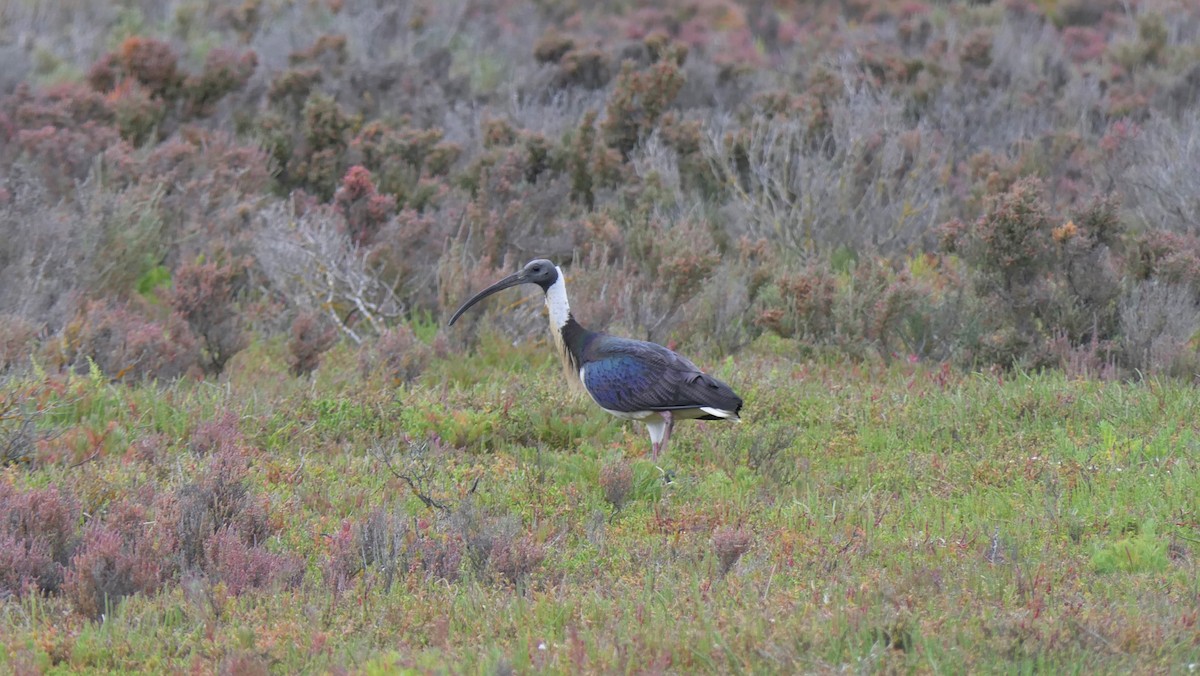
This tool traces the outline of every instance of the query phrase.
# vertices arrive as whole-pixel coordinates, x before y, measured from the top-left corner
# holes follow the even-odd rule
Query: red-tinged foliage
[[[217,672],[219,676],[269,676],[271,670],[269,661],[260,655],[248,650],[236,650],[222,658]]]
[[[1138,234],[1131,247],[1130,268],[1136,279],[1158,279],[1173,283],[1186,285],[1200,292],[1200,238],[1196,234],[1159,230]]]
[[[741,527],[723,527],[716,530],[712,537],[712,546],[718,560],[720,576],[725,576],[743,555],[749,551],[753,542],[752,534]]]
[[[354,244],[361,266],[403,311],[442,313],[464,279],[458,268],[535,254],[582,262],[614,284],[592,286],[596,316],[666,339],[703,341],[730,326],[720,344],[741,347],[764,329],[827,344],[854,356],[897,351],[895,335],[945,312],[933,353],[975,362],[976,314],[1019,325],[989,327],[986,341],[1036,353],[1061,330],[1069,342],[1116,339],[1112,294],[1136,278],[1185,283],[1187,266],[1124,234],[1130,225],[1185,233],[1191,207],[1189,117],[1200,72],[1186,57],[1190,9],[1147,7],[1127,13],[1116,0],[1007,1],[987,12],[906,0],[778,5],[706,0],[606,9],[592,20],[560,10],[531,12],[529,26],[513,20],[518,5],[470,9],[459,21],[435,3],[396,13],[321,4],[337,33],[299,32],[300,48],[280,54],[264,27],[296,16],[252,0],[190,19],[206,35],[232,35],[241,45],[205,47],[203,67],[196,67],[190,29],[167,38],[133,34],[93,63],[75,63],[87,84],[14,87],[0,107],[0,207],[0,225],[39,233],[81,222],[65,251],[103,250],[83,267],[46,254],[48,236],[11,257],[13,270],[50,259],[54,284],[4,275],[9,288],[40,288],[39,311],[0,299],[0,310],[59,332],[73,307],[63,299],[116,295],[125,304],[136,282],[143,295],[179,298],[208,288],[222,274],[197,273],[197,255],[224,250],[237,259],[232,294],[213,284],[209,317],[183,310],[207,371],[215,374],[242,343],[245,326],[283,334],[298,308],[312,306],[312,284],[264,283],[262,209],[287,198],[340,212]],[[938,251],[935,224],[959,219],[970,285],[956,310],[935,308],[921,297],[929,287],[905,271],[911,256]],[[995,202],[1035,176],[1041,181],[1046,221],[1015,260],[997,229],[1007,217]],[[831,268],[837,318],[809,328],[787,301],[789,279],[809,269]],[[85,227],[99,220],[110,228],[104,213],[135,214],[149,235],[131,242],[108,234],[96,248]],[[1075,217],[1095,192],[1121,195],[1111,236]],[[767,270],[733,263],[743,235],[787,251]],[[427,30],[488,31],[489,53],[442,48]],[[669,242],[676,222],[701,221],[705,233]],[[993,312],[1011,286],[1029,311]],[[314,364],[302,335],[290,366],[303,372]],[[827,260],[838,249],[850,260],[888,259],[853,270]],[[527,332],[528,313],[503,326],[515,339]],[[134,309],[174,334],[161,310]],[[1089,330],[1075,302],[1099,315]],[[170,369],[129,370],[131,380]],[[685,219],[676,210],[702,205]],[[1082,234],[1067,237],[1071,218]]]
[[[132,305],[109,300],[86,301],[80,312],[65,328],[62,354],[55,355],[64,365],[84,374],[89,370],[89,360],[97,365],[103,373],[114,380],[133,381],[151,378],[166,380],[177,378],[197,366],[200,356],[199,345],[181,315],[170,315],[165,322],[154,321],[134,310]]]
[[[381,227],[393,216],[396,206],[396,198],[378,193],[369,171],[361,166],[353,166],[348,171],[334,197],[334,202],[345,220],[347,230],[354,244],[361,247],[368,246],[373,242]]]
[[[23,83],[8,97],[4,98],[2,108],[5,112],[12,129],[39,129],[46,126],[73,129],[90,122],[102,126],[112,125],[114,116],[103,95],[81,85],[67,84],[35,89]]]
[[[0,601],[12,596],[20,596],[46,589],[50,590],[55,589],[62,576],[62,566],[53,560],[48,544],[44,540],[19,538],[8,532],[0,532]]]
[[[464,554],[464,546],[462,540],[454,533],[434,532],[423,532],[413,541],[412,558],[409,564],[409,571],[419,573],[426,579],[443,580],[449,582],[458,582]]]
[[[167,108],[162,99],[153,96],[150,90],[133,79],[129,79],[117,84],[105,97],[114,112],[117,127],[123,139],[135,146],[140,146],[150,139],[166,115]]]
[[[463,550],[462,542],[456,534],[448,532],[444,521],[429,524],[423,520],[414,529],[410,518],[403,513],[374,508],[360,521],[343,520],[340,529],[330,538],[329,549],[322,562],[322,569],[325,581],[339,592],[345,591],[360,574],[367,584],[379,584],[388,590],[396,579],[411,574],[424,578],[454,582],[459,579]]]
[[[308,375],[319,366],[321,355],[335,344],[337,337],[337,330],[325,317],[306,311],[298,315],[292,324],[290,340],[287,345],[289,370],[293,375],[300,376]]]
[[[188,449],[197,456],[206,456],[216,454],[240,454],[246,442],[239,426],[239,416],[233,411],[227,411],[217,417],[199,422],[191,433],[188,439]]]
[[[124,532],[103,523],[91,526],[86,531],[79,549],[73,558],[66,576],[64,591],[78,613],[90,618],[99,618],[115,608],[122,599],[136,593],[154,593],[162,583],[164,572],[162,561],[151,551],[149,539]]]
[[[244,264],[238,261],[223,263],[214,262],[185,264],[176,270],[173,287],[169,295],[170,304],[183,318],[201,343],[203,368],[210,373],[220,373],[229,359],[246,346],[248,340],[237,308],[244,272]]]
[[[601,469],[600,478],[600,485],[604,493],[605,500],[611,504],[615,510],[620,510],[624,505],[632,488],[632,466],[627,462],[622,460],[607,464]]]
[[[124,73],[136,79],[156,96],[165,99],[171,99],[183,82],[183,75],[178,68],[178,58],[171,46],[160,40],[136,36],[128,37],[116,51],[116,62],[120,64]]]
[[[246,482],[249,465],[248,450],[243,447],[222,448],[210,455],[197,480],[182,487],[172,494],[159,495],[156,505],[157,530],[164,541],[163,549],[168,553],[179,570],[199,569],[209,573],[208,542],[221,529],[231,529],[249,545],[262,544],[271,533],[265,503],[251,494]]]
[[[1065,49],[1072,60],[1081,64],[1092,62],[1100,58],[1108,48],[1106,36],[1100,31],[1094,28],[1079,26],[1069,26],[1063,30],[1062,38]]]
[[[545,559],[546,553],[545,547],[530,535],[524,535],[516,539],[498,538],[493,542],[489,557],[489,566],[511,585],[522,585]]]
[[[37,334],[37,328],[30,322],[19,316],[0,314],[0,373],[28,357],[33,351],[34,341]]]
[[[257,54],[250,50],[239,53],[230,49],[218,48],[209,52],[201,73],[187,78],[184,87],[192,116],[205,115],[211,112],[215,104],[227,95],[244,87],[253,74],[258,64]]]
[[[606,106],[606,116],[600,127],[607,145],[619,151],[626,160],[639,142],[653,131],[662,115],[681,89],[685,79],[680,67],[685,52],[680,46],[670,45],[651,50],[661,51],[656,62],[642,70],[636,69],[632,62],[624,62]]]
[[[408,325],[402,324],[390,329],[376,339],[372,344],[364,345],[359,356],[359,366],[364,378],[378,374],[394,385],[398,385],[410,382],[422,374],[434,356],[433,348],[421,341]]]
[[[235,526],[224,526],[208,538],[205,544],[205,558],[203,568],[212,580],[222,582],[230,594],[237,596],[249,591],[277,586],[289,588],[299,584],[303,577],[304,569],[302,561],[295,555],[271,552],[238,531]]]
[[[66,197],[72,195],[77,181],[84,180],[91,171],[95,157],[107,150],[111,152],[121,144],[120,131],[115,127],[89,120],[77,126],[63,127],[48,125],[33,129],[21,129],[17,131],[15,146],[28,161],[32,162],[43,183],[53,195]]]
[[[327,69],[345,64],[348,58],[347,47],[347,36],[343,34],[325,34],[318,37],[310,47],[292,52],[288,58],[289,64],[294,66],[309,63],[316,63]]]
[[[80,510],[76,500],[56,487],[20,489],[5,481],[0,481],[0,552],[0,588],[0,596],[21,594],[31,590],[56,592],[62,583],[64,570],[77,545],[80,514]]]
[[[829,272],[819,267],[811,267],[806,270],[783,274],[771,285],[778,291],[764,296],[756,320],[758,324],[784,337],[800,336],[814,338],[826,335],[831,331],[833,319],[832,313],[837,283]]]

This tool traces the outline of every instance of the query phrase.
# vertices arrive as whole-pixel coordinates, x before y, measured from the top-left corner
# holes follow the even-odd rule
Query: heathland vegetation
[[[1186,671],[1197,668],[1200,523],[1195,377],[1200,370],[1200,6],[1176,0],[800,1],[617,1],[123,0],[0,0],[0,643],[0,671],[455,671]],[[644,432],[610,419],[564,385],[547,347],[540,298],[513,293],[445,329],[444,320],[465,297],[536,256],[561,263],[583,324],[678,347],[737,388],[747,402],[742,426],[697,423],[676,433],[665,476],[647,459]]]

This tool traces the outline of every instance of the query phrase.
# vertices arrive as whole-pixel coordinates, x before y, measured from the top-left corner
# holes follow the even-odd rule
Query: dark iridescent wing
[[[611,411],[626,412],[682,409],[708,407],[737,413],[743,402],[728,385],[702,372],[689,360],[657,344],[613,337],[604,335],[592,342],[584,355],[581,378],[585,387],[600,406]]]

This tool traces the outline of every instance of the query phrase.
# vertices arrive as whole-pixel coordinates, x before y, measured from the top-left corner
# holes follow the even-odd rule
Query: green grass
[[[1175,383],[1124,384],[1069,380],[1058,374],[948,375],[933,367],[794,363],[777,356],[779,344],[718,366],[747,400],[743,424],[685,423],[678,428],[663,466],[675,475],[668,485],[648,458],[649,442],[643,428],[609,418],[563,384],[559,369],[538,346],[514,347],[487,339],[477,353],[435,363],[412,387],[397,389],[357,375],[353,353],[336,349],[312,381],[289,378],[279,344],[257,344],[236,359],[227,380],[127,387],[89,378],[9,381],[5,394],[33,389],[50,404],[40,426],[55,435],[33,464],[4,468],[0,479],[21,486],[61,485],[79,497],[84,515],[101,515],[109,501],[149,483],[164,492],[187,482],[204,462],[187,449],[195,424],[233,410],[252,453],[249,483],[280,528],[267,548],[302,555],[308,567],[300,587],[233,595],[177,580],[156,595],[128,597],[102,622],[84,620],[62,596],[0,601],[0,672],[23,666],[54,672],[155,672],[254,663],[285,673],[345,668],[358,673],[548,671],[769,673],[802,671],[1041,672],[1188,671],[1200,658],[1197,640],[1200,422],[1196,389]],[[449,582],[402,569],[389,589],[371,566],[337,595],[321,573],[333,533],[380,507],[449,533],[455,518],[428,507],[382,463],[383,455],[400,471],[421,472],[423,491],[458,512],[463,505],[507,522],[544,547],[545,559],[515,585],[464,558],[459,579]],[[634,466],[629,499],[615,515],[598,481],[602,466],[624,457]],[[722,577],[712,538],[723,527],[742,527],[754,536],[749,551]],[[153,465],[126,451],[149,435],[161,435],[164,450]],[[409,454],[406,438],[437,439],[438,450]]]

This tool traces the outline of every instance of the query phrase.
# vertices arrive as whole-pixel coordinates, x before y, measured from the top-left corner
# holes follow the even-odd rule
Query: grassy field
[[[1200,670],[1200,546],[1197,397],[1200,344],[1200,3],[1177,0],[409,0],[0,0],[0,443],[0,673],[741,673],[916,672],[1191,673]],[[743,424],[684,422],[656,467],[645,428],[613,419],[566,386],[546,344],[540,298],[490,304],[446,329],[457,304],[536,256],[562,266],[587,327],[672,345],[736,388],[746,401]]]
[[[493,336],[470,355],[437,359],[414,384],[398,388],[358,373],[352,352],[337,347],[311,381],[287,376],[282,344],[258,343],[236,357],[223,380],[125,386],[86,376],[10,379],[0,395],[18,411],[36,409],[37,452],[0,473],[8,493],[56,488],[77,498],[81,534],[94,522],[112,522],[124,497],[146,507],[133,530],[157,548],[171,506],[221,475],[243,511],[260,510],[266,535],[240,564],[217,561],[209,575],[165,574],[155,591],[132,593],[93,621],[81,616],[77,581],[66,595],[29,595],[0,605],[0,671],[154,671],[432,673],[590,672],[1191,672],[1200,658],[1196,621],[1200,603],[1196,390],[1181,385],[1100,383],[1047,375],[970,375],[919,365],[800,364],[780,357],[789,345],[765,338],[734,360],[708,365],[746,398],[745,423],[681,425],[662,466],[670,481],[650,462],[644,429],[609,418],[567,387],[544,345],[512,346]]]

